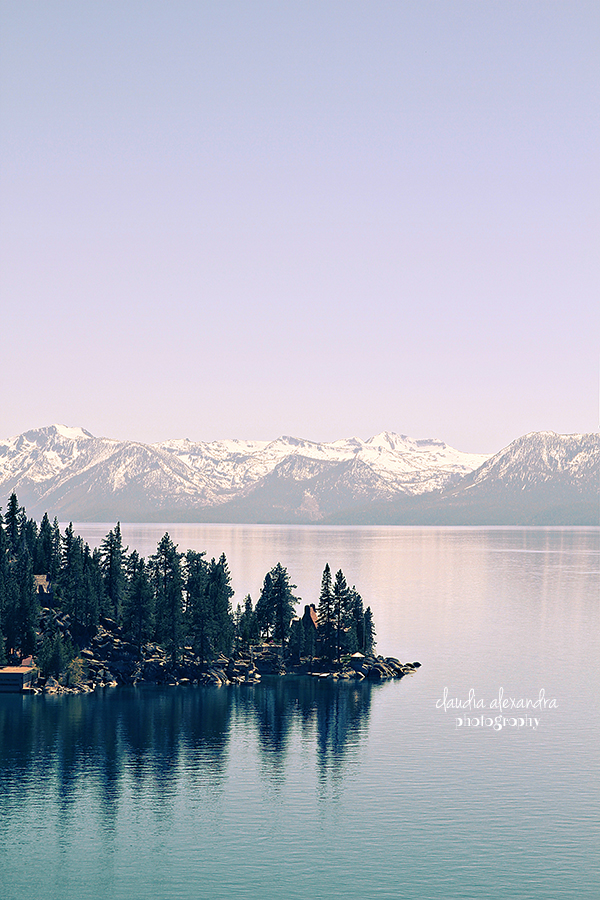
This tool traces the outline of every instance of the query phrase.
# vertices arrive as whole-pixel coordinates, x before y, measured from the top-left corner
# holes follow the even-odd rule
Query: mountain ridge
[[[494,455],[471,454],[456,450],[438,439],[415,439],[387,431],[363,440],[355,437],[329,442],[316,442],[284,435],[272,441],[228,440],[196,443],[186,438],[148,444],[95,436],[80,426],[51,425],[0,441],[0,496],[15,492],[30,514],[39,517],[46,511],[64,521],[192,521],[321,524],[597,524],[600,459],[600,437],[596,434],[562,435],[551,432],[533,432],[520,437]]]

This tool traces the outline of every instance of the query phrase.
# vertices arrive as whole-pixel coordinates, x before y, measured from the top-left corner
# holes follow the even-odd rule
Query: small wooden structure
[[[46,606],[51,599],[52,601],[53,591],[48,575],[34,575],[34,582],[35,590],[38,595],[38,598],[42,606]]]
[[[6,666],[0,668],[0,693],[19,693],[30,690],[37,680],[37,669],[32,666]]]
[[[318,616],[314,603],[309,605],[305,605],[304,612],[302,619],[303,624],[306,632],[311,627],[316,633],[318,625]]]

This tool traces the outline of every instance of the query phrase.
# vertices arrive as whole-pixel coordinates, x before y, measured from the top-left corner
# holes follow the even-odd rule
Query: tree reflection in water
[[[124,788],[135,793],[152,787],[157,800],[167,804],[182,771],[193,784],[212,790],[222,788],[227,776],[232,728],[239,727],[254,735],[262,762],[273,774],[282,773],[294,733],[315,747],[317,769],[324,779],[339,770],[348,748],[357,742],[368,725],[372,686],[368,683],[336,683],[315,678],[272,679],[254,687],[206,688],[164,688],[152,687],[108,690],[82,696],[4,696],[0,698],[0,796],[12,805],[22,803],[31,787],[53,793],[66,820],[76,798],[93,783],[105,827],[116,817]]]
[[[319,767],[325,770],[341,762],[349,746],[357,741],[368,722],[372,687],[370,683],[336,682],[319,678],[277,679],[264,683],[252,690],[260,748],[277,766],[281,765],[289,744],[291,729],[298,726],[307,739],[316,728],[316,750]]]

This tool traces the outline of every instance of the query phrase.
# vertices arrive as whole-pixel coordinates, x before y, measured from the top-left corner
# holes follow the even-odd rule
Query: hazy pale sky
[[[1,379],[0,438],[54,422],[83,426],[98,435],[153,441],[170,437],[271,439],[283,434],[326,440],[391,430],[417,437],[439,437],[462,450],[494,452],[528,430],[591,431],[598,427],[598,209],[600,3],[588,2],[326,0],[113,1],[0,0],[1,100],[0,195]]]

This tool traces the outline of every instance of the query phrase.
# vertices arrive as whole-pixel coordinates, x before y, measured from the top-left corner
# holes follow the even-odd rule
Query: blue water
[[[195,898],[349,898],[414,896],[420,898],[596,898],[600,895],[598,802],[599,690],[599,533],[590,529],[332,529],[202,525],[168,527],[179,547],[228,554],[238,600],[249,590],[255,599],[264,574],[279,558],[287,566],[305,602],[315,601],[324,562],[341,568],[374,608],[380,651],[424,663],[415,676],[384,685],[316,683],[310,679],[280,680],[255,687],[109,689],[84,697],[0,697],[0,897],[4,900],[92,900],[191,900]],[[505,697],[536,702],[544,691],[546,707],[503,711],[507,722],[499,731],[488,725],[499,713],[488,708],[502,687]],[[123,526],[125,541],[145,553],[152,552],[164,526]],[[443,692],[465,703],[470,690],[487,707],[463,710],[442,707]],[[79,526],[88,541],[106,533],[104,526]]]

